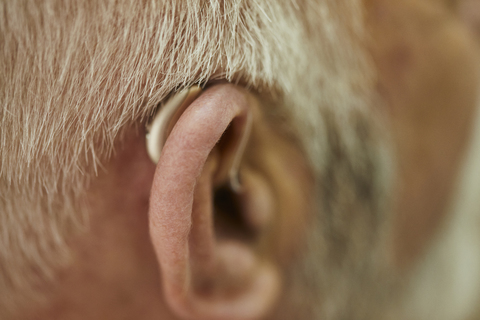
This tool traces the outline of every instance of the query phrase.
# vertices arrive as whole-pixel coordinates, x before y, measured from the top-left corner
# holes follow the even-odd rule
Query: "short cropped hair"
[[[0,287],[0,310],[14,307],[39,282],[53,277],[53,270],[68,261],[67,235],[77,232],[87,225],[88,217],[81,199],[90,181],[113,153],[115,142],[120,140],[125,128],[144,123],[163,99],[173,91],[196,84],[221,79],[240,84],[260,94],[266,93],[274,98],[279,111],[283,113],[303,142],[314,168],[322,170],[322,141],[325,128],[320,116],[323,109],[337,110],[339,114],[353,108],[367,108],[364,93],[372,87],[375,80],[364,48],[365,32],[360,0],[315,1],[311,0],[283,1],[238,0],[182,1],[128,0],[116,2],[108,1],[17,0],[1,2],[0,7]]]

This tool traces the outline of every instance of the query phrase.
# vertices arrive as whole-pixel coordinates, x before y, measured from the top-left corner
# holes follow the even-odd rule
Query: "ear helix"
[[[192,102],[202,93],[202,89],[198,86],[194,86],[183,90],[174,95],[166,102],[162,104],[151,122],[147,123],[147,130],[146,139],[147,151],[151,159],[155,164],[159,161],[163,147],[169,135],[179,118]],[[249,112],[246,117],[244,122],[239,127],[238,125],[233,129],[240,131],[239,138],[233,144],[234,151],[231,154],[231,158],[226,161],[230,165],[227,169],[230,188],[236,193],[240,192],[241,186],[239,180],[239,169],[241,162],[250,134],[253,120],[252,114]]]

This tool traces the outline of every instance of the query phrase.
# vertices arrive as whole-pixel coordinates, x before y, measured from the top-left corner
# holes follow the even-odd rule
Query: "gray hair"
[[[68,262],[67,235],[78,232],[88,225],[88,216],[81,200],[89,182],[112,154],[115,141],[121,140],[123,129],[144,122],[168,94],[181,88],[218,79],[239,83],[254,91],[273,95],[302,140],[316,171],[320,172],[324,166],[325,126],[320,115],[325,108],[336,110],[341,120],[348,110],[369,108],[363,94],[373,86],[374,78],[363,47],[364,30],[359,0],[302,0],[262,1],[258,0],[210,1],[103,1],[20,0],[1,2],[0,7],[0,298],[0,314],[26,300],[36,285],[54,277],[54,270]]]

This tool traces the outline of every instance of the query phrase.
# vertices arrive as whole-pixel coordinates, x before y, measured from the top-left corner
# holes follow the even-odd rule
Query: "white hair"
[[[68,261],[67,235],[77,233],[89,218],[80,199],[89,181],[112,154],[116,142],[125,128],[143,123],[170,92],[195,84],[203,84],[211,80],[222,79],[241,84],[259,93],[266,92],[275,96],[303,140],[316,170],[321,171],[325,129],[320,116],[323,108],[336,109],[340,115],[353,108],[367,108],[363,93],[370,90],[374,79],[363,47],[363,25],[360,0],[343,0],[329,1],[299,0],[267,1],[259,0],[161,1],[149,0],[103,1],[19,0],[1,2],[0,7],[0,286],[0,314],[20,302],[39,283],[54,276],[54,270]]]

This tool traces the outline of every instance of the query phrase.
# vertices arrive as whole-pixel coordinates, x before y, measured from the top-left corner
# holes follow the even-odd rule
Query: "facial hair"
[[[324,158],[324,171],[318,176],[317,195],[318,208],[312,219],[301,255],[290,268],[286,276],[288,280],[283,303],[275,319],[319,319],[326,320],[349,319],[391,319],[394,314],[398,285],[387,255],[389,229],[391,228],[389,209],[392,171],[391,153],[388,147],[388,133],[380,124],[380,119],[370,111],[355,110],[346,115],[341,115],[330,109],[323,114],[327,134]]]

